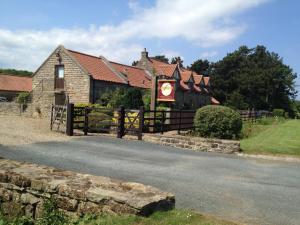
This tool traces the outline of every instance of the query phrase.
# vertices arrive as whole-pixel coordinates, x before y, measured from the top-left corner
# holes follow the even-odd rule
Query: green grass
[[[262,154],[285,155],[289,155],[300,156],[300,120],[294,120],[272,119],[267,119],[264,121],[262,121],[255,124],[244,124],[243,131],[244,139],[241,140],[241,148],[243,152],[251,154]]]
[[[178,210],[174,210],[166,212],[158,212],[147,218],[134,216],[107,216],[95,218],[91,217],[86,217],[79,222],[78,225],[95,225],[93,224],[102,225],[160,225],[234,225],[234,223],[220,220],[213,217],[208,216],[204,216],[190,211]]]
[[[143,217],[135,216],[86,216],[78,220],[74,221],[69,220],[66,223],[58,221],[57,218],[55,224],[68,225],[237,225],[234,223],[225,221],[209,216],[205,216],[195,213],[191,211],[179,210],[174,210],[166,212],[158,212],[147,218]],[[29,219],[23,218],[14,219],[13,221],[9,221],[1,218],[0,215],[0,225],[4,224],[9,225],[48,225],[53,224],[53,218],[51,219],[43,220],[44,222],[39,221],[35,222]]]

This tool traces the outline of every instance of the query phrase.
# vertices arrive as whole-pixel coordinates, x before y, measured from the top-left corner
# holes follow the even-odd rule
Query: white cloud
[[[15,31],[4,29],[0,29],[0,66],[12,67],[28,69],[35,69],[58,44],[62,44],[69,48],[79,50],[98,55],[103,55],[112,60],[118,60],[122,62],[130,62],[140,56],[139,53],[142,49],[141,41],[144,39],[163,39],[182,38],[191,43],[203,47],[208,47],[222,45],[234,39],[246,30],[246,24],[236,22],[233,16],[248,9],[260,5],[268,0],[187,0],[157,0],[156,4],[150,8],[142,8],[135,0],[131,0],[128,4],[132,12],[132,17],[115,26],[103,25],[98,27],[94,26],[87,28],[74,28],[66,29],[54,28],[46,31],[32,30],[22,30]]]
[[[202,52],[200,55],[200,57],[206,59],[211,58],[218,55],[218,51],[212,50],[214,51],[210,51]]]

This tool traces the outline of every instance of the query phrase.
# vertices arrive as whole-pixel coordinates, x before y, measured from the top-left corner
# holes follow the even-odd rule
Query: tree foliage
[[[180,67],[183,67],[183,62],[184,62],[181,58],[180,56],[176,56],[178,57],[173,57],[171,60],[171,64],[177,64],[178,63]]]
[[[158,55],[153,57],[155,58],[155,59],[165,63],[169,63],[169,59],[164,55]]]
[[[106,107],[110,107],[117,108],[122,105],[126,108],[133,109],[139,109],[139,107],[144,105],[143,98],[143,94],[141,90],[136,88],[119,88],[115,90],[108,90],[102,94],[99,100],[98,99],[99,104]]]
[[[250,108],[271,110],[275,108],[279,108],[291,112],[292,101],[296,94],[294,86],[294,81],[297,76],[289,66],[284,64],[282,58],[277,54],[273,52],[269,52],[264,46],[258,46],[254,48],[249,48],[246,46],[241,46],[239,49],[229,54],[221,60],[211,65],[210,76],[213,95],[223,104],[240,109],[246,109]]]
[[[28,76],[28,77],[32,76],[33,73],[29,71],[24,70],[8,69],[1,69],[0,67],[0,75],[2,74],[6,74],[20,76]]]
[[[191,64],[190,69],[194,71],[198,74],[204,75],[208,75],[209,73],[209,71],[211,64],[208,60],[204,60],[201,59],[197,60],[193,63]]]

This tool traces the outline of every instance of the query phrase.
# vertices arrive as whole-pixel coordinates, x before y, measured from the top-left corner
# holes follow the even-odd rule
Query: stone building
[[[64,104],[68,101],[74,103],[96,103],[104,92],[118,88],[133,87],[143,89],[151,89],[152,76],[157,76],[176,79],[176,101],[173,106],[176,108],[198,108],[204,105],[213,103],[209,93],[209,79],[183,68],[176,64],[170,64],[164,63],[149,57],[147,52],[143,50],[141,59],[136,67],[109,61],[102,56],[94,56],[67,49],[60,45],[52,53],[37,70],[33,75],[32,82],[32,99],[34,107],[44,115],[48,115],[51,104]]]
[[[44,115],[48,115],[51,104],[63,104],[67,101],[74,103],[95,103],[105,91],[129,86],[144,89],[149,89],[151,85],[151,74],[146,70],[109,61],[102,56],[98,57],[70,50],[67,49],[59,45],[37,70],[33,75],[32,99],[36,109],[37,109]]]
[[[32,87],[32,78],[30,77],[24,77],[9,75],[4,74],[0,74],[0,97],[4,97],[8,100],[6,101],[13,101],[19,93],[24,92],[30,92]]]
[[[179,66],[179,64],[171,64],[159,61],[153,57],[149,57],[148,53],[145,49],[141,54],[141,59],[137,63],[137,67],[145,69],[152,73],[152,76],[158,76],[165,79],[176,79],[175,94],[175,101],[172,107],[179,109],[196,109],[202,106],[210,104],[220,104],[217,100],[211,96],[210,91],[210,86],[209,77],[205,77],[185,68]]]

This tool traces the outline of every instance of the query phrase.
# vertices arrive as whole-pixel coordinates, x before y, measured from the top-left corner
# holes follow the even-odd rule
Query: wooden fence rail
[[[76,107],[72,104],[68,104],[67,111],[67,135],[73,135],[73,130],[77,129],[82,131],[84,135],[95,132],[115,133],[119,139],[128,134],[137,136],[140,141],[143,133],[162,133],[170,131],[177,131],[179,133],[184,130],[193,130],[197,127],[194,126],[194,119],[196,111],[192,110],[145,110],[143,106],[138,110],[134,110],[126,109],[122,106],[117,109],[107,108],[83,107]],[[258,119],[264,116],[272,116],[268,111],[256,111],[239,111],[240,114],[243,121],[249,121],[254,122]]]

